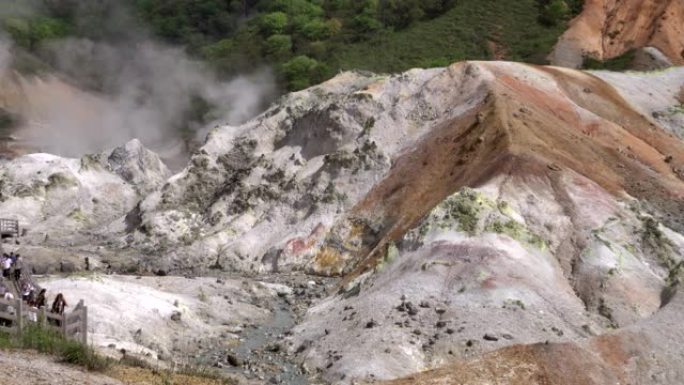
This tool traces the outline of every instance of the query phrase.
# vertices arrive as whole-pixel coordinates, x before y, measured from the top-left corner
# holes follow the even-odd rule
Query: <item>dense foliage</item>
[[[342,69],[358,68],[384,72],[404,70],[415,66],[437,66],[464,59],[505,59],[542,62],[569,19],[581,10],[582,0],[97,0],[4,0],[20,9],[30,2],[34,12],[0,12],[2,26],[19,46],[34,52],[42,42],[67,36],[87,37],[93,39],[118,40],[134,39],[138,36],[150,34],[170,43],[184,45],[190,53],[212,64],[223,74],[229,75],[264,65],[273,66],[286,89],[300,89],[324,80]]]
[[[617,57],[604,61],[600,61],[589,57],[585,58],[584,64],[584,68],[588,69],[597,70],[624,71],[630,69],[631,66],[635,59],[636,54],[635,50],[630,50]]]

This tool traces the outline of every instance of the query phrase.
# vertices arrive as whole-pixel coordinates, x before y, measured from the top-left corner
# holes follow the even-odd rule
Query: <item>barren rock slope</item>
[[[647,321],[657,325],[664,301],[678,286],[684,242],[684,143],[676,136],[681,109],[678,97],[684,78],[684,69],[676,68],[656,74],[613,75],[510,63],[471,63],[459,63],[445,69],[417,70],[390,77],[345,73],[320,86],[286,96],[281,102],[245,126],[216,128],[188,167],[140,204],[138,228],[126,237],[129,246],[148,252],[147,264],[175,270],[219,265],[230,270],[261,273],[294,270],[345,277],[340,291],[314,305],[290,338],[290,346],[308,370],[333,383],[347,383],[355,379],[390,379],[512,346],[543,342],[589,344],[598,336]],[[675,344],[663,347],[664,355],[681,354]],[[633,326],[644,342],[657,338]],[[681,369],[667,363],[664,370],[678,377]]]
[[[681,383],[682,334],[670,328],[681,313],[678,289],[684,262],[684,143],[681,139],[683,68],[643,74],[588,73],[575,70],[501,62],[463,62],[441,69],[419,70],[388,76],[347,72],[314,88],[287,95],[262,115],[240,127],[222,126],[212,131],[187,168],[149,194],[124,217],[111,215],[112,224],[87,229],[115,254],[135,256],[142,271],[199,275],[224,271],[257,276],[294,271],[342,277],[338,290],[314,301],[301,320],[277,345],[312,380],[346,384],[355,381],[388,380],[443,366],[449,368],[426,374],[426,384],[472,378],[472,383],[488,383],[490,374],[510,367],[523,377],[517,383],[573,383],[578,367],[586,368],[586,384],[634,383]],[[548,368],[558,357],[567,357],[566,366]],[[51,202],[50,188],[45,187],[44,202]]]
[[[137,139],[106,153],[84,156],[79,159],[69,159],[47,154],[31,154],[0,163],[0,211],[3,217],[18,219],[21,227],[28,230],[22,239],[33,244],[57,246],[98,243],[91,233],[105,229],[118,219],[123,227],[123,219],[143,196],[159,187],[170,173],[158,156],[145,148]]]

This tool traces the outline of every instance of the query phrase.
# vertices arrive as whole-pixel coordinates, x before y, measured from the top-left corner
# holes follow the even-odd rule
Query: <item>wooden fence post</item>
[[[40,327],[44,329],[47,327],[47,316],[45,313],[45,306],[44,306],[40,308],[40,314],[38,314],[38,322],[40,323]]]
[[[23,302],[21,298],[20,298],[16,300],[16,311],[15,313],[17,322],[16,323],[17,327],[17,331],[20,335],[21,334],[23,330]]]
[[[85,347],[86,346],[88,345],[88,341],[87,337],[88,333],[88,317],[87,306],[82,307],[81,320],[81,330],[82,343]]]
[[[64,314],[61,314],[61,332],[64,338],[66,339],[68,338],[67,329],[67,318],[68,320],[66,313],[62,313]]]

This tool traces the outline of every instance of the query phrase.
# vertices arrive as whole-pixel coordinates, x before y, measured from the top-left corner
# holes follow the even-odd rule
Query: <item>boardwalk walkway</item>
[[[45,307],[37,309],[22,301],[21,288],[22,283],[28,283],[32,285],[36,293],[40,293],[41,287],[33,281],[31,265],[23,258],[22,276],[20,282],[12,278],[6,279],[0,278],[0,281],[16,299],[10,300],[0,299],[0,332],[21,333],[29,322],[35,322],[46,328],[54,329],[66,338],[75,339],[87,344],[88,311],[82,299],[71,312],[61,315],[48,312]],[[10,219],[0,219],[0,239],[13,238],[18,239],[20,231],[18,220]]]

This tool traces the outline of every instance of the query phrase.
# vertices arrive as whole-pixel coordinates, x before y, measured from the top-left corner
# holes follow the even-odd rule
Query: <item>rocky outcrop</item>
[[[108,227],[131,211],[144,194],[157,188],[169,177],[169,172],[157,155],[144,148],[136,139],[108,153],[87,155],[79,159],[69,159],[47,154],[30,154],[0,164],[0,211],[3,217],[19,219],[21,228],[28,230],[23,239],[29,243],[69,245],[99,243],[92,234]]]
[[[653,47],[644,47],[636,50],[634,58],[631,64],[631,69],[639,71],[652,71],[665,69],[673,66],[672,61],[665,56],[661,51]]]
[[[662,52],[667,59],[675,64],[684,64],[684,4],[678,0],[629,0],[625,1],[607,0],[587,0],[584,5],[582,13],[571,22],[568,30],[562,35],[549,58],[552,64],[576,68],[581,66],[586,56],[600,60],[605,60],[620,56],[631,50],[650,46]]]
[[[138,139],[133,139],[124,145],[116,148],[107,156],[106,161],[101,157],[100,162],[106,169],[118,175],[128,183],[136,188],[140,195],[146,195],[159,188],[166,180],[170,175],[170,171],[162,161],[157,154],[143,147],[142,143]]]
[[[673,346],[684,341],[684,335],[676,325],[682,310],[682,299],[680,294],[658,315],[633,327],[605,335],[586,339],[578,343],[540,343],[532,345],[521,345],[500,349],[477,358],[461,361],[438,370],[430,371],[387,383],[393,385],[486,384],[505,378],[508,385],[567,384],[597,385],[623,383],[672,384],[684,381],[684,373],[678,363],[679,359],[671,351]]]

